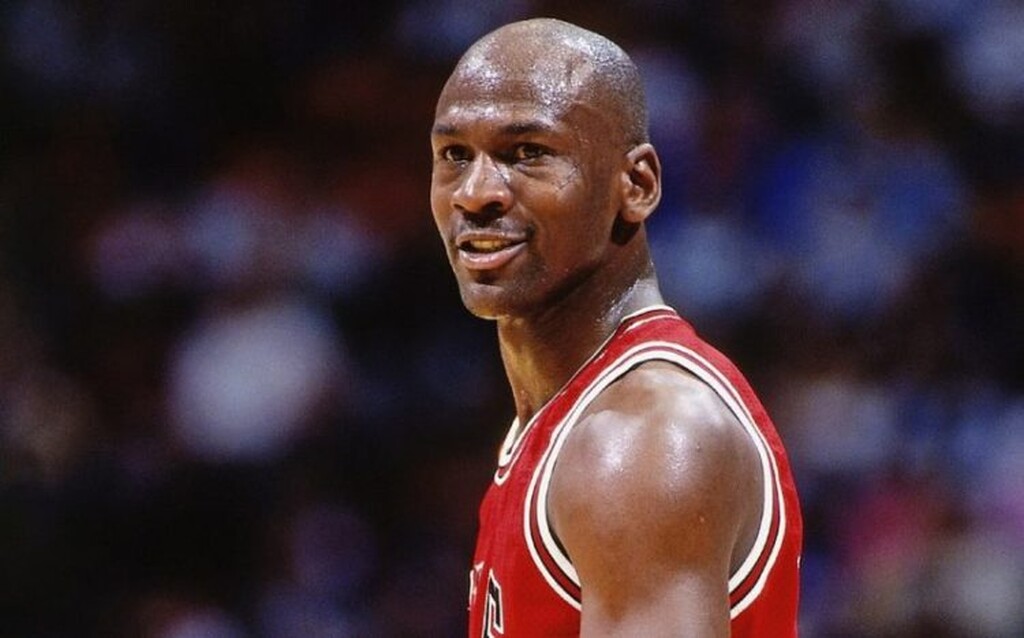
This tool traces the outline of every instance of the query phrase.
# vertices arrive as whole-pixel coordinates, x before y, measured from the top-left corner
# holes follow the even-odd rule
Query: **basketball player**
[[[458,63],[439,96],[433,128],[432,210],[466,306],[476,316],[496,320],[499,346],[518,412],[499,454],[497,471],[481,506],[478,543],[470,577],[470,636],[781,637],[795,636],[802,518],[786,455],[765,410],[735,366],[708,345],[661,299],[643,225],[659,202],[661,173],[658,155],[648,139],[644,96],[636,67],[619,47],[601,36],[563,22],[545,19],[510,24],[480,39]]]

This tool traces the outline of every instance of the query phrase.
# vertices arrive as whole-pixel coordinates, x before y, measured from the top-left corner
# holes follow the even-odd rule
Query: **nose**
[[[508,176],[494,159],[488,155],[480,152],[463,174],[461,181],[453,194],[453,204],[464,212],[483,214],[500,214],[505,212],[511,207],[512,195],[508,182]]]

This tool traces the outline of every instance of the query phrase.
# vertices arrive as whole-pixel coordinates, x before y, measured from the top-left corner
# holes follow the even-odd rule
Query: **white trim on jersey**
[[[769,445],[739,393],[725,375],[706,359],[694,351],[674,343],[656,342],[658,346],[676,351],[679,355],[667,358],[697,376],[716,392],[738,419],[753,441],[761,459],[764,484],[764,496],[761,521],[757,537],[746,558],[734,574],[730,577],[728,585],[730,594],[749,577],[763,554],[769,541],[774,540],[768,559],[757,578],[755,584],[745,596],[734,604],[730,611],[730,617],[735,618],[754,602],[762,591],[779,553],[785,536],[786,520],[785,504],[777,463]],[[779,505],[779,524],[774,539],[768,539],[774,514],[773,489]]]
[[[567,435],[586,407],[608,386],[637,364],[620,358],[617,362],[606,368],[582,393],[570,410],[553,431],[551,441],[532,478],[526,496],[524,523],[524,534],[532,558],[539,571],[556,593],[576,609],[580,610],[580,604],[569,592],[565,591],[544,565],[535,546],[531,529],[531,511],[536,511],[539,530],[545,549],[565,575],[576,585],[581,585],[574,566],[555,541],[547,515],[547,493],[551,476],[551,470]],[[532,505],[533,495],[539,479],[537,506]]]
[[[518,417],[515,417],[504,439],[499,452],[497,467],[494,474],[494,483],[498,485],[502,485],[510,474],[510,470],[516,457],[518,452],[521,448],[520,443],[525,438],[525,434],[532,424],[533,420],[532,418],[525,427],[520,428]]]
[[[548,571],[535,546],[531,531],[531,514],[536,517],[537,525],[545,550],[565,576],[579,588],[579,577],[569,558],[555,540],[547,514],[547,494],[555,462],[566,439],[582,413],[606,387],[637,366],[650,361],[664,361],[675,364],[698,377],[718,395],[736,417],[755,444],[761,463],[764,486],[762,512],[758,533],[747,556],[729,580],[728,586],[730,594],[750,576],[768,545],[774,514],[775,497],[779,505],[779,526],[766,563],[750,591],[730,609],[730,617],[734,619],[759,597],[781,548],[786,526],[785,507],[776,462],[769,445],[739,393],[725,375],[698,353],[675,342],[647,341],[632,347],[606,368],[581,394],[570,410],[553,431],[551,441],[536,469],[527,492],[524,521],[525,538],[532,558],[540,573],[556,593],[579,611],[580,603],[558,583],[557,578]],[[536,502],[532,499],[536,488]]]
[[[519,417],[514,418],[499,450],[497,466],[493,479],[495,484],[500,486],[506,481],[517,458],[522,448],[521,444],[532,427],[551,403],[556,398],[568,387],[580,372],[602,353],[607,345],[615,336],[617,332],[613,332],[601,344],[571,376],[558,392],[533,414],[524,426],[520,427]],[[645,314],[660,310],[671,312],[675,316],[675,311],[669,306],[662,304],[654,304],[628,314],[619,321],[621,325],[633,318]],[[626,328],[626,332],[649,321],[664,318],[663,314],[640,320]]]
[[[678,316],[672,307],[665,305],[653,305],[641,311],[629,315],[621,321],[623,322],[633,317],[657,310],[662,310],[671,312],[673,316]],[[623,334],[630,332],[649,322],[665,319],[665,315],[655,314],[653,316],[638,320],[627,327],[623,332]]]

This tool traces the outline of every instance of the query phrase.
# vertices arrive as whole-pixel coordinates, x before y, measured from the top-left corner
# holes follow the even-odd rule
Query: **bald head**
[[[647,111],[641,77],[634,63],[618,45],[601,35],[556,19],[532,19],[506,25],[486,35],[471,46],[457,64],[438,101],[439,113],[453,92],[470,87],[482,95],[497,94],[504,87],[515,84],[533,101],[557,111],[567,111],[571,106],[582,104],[603,114],[611,128],[625,144],[632,146],[648,141]]]

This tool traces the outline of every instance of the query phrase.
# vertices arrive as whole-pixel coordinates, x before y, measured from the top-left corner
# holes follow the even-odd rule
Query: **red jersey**
[[[762,521],[750,553],[728,580],[732,638],[762,637],[785,638],[796,636],[802,523],[795,485],[784,448],[766,412],[746,380],[726,357],[700,339],[691,326],[666,306],[654,306],[625,318],[610,338],[523,428],[514,423],[500,451],[496,473],[480,507],[480,528],[470,580],[469,605],[469,638],[508,636],[513,638],[579,636],[582,586],[573,565],[553,533],[547,515],[547,490],[558,453],[579,416],[602,390],[640,364],[650,361],[667,361],[697,376],[715,391],[741,423],[757,447],[764,479]]]

